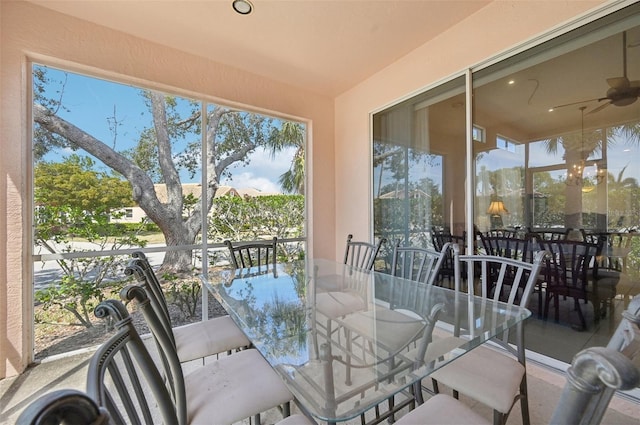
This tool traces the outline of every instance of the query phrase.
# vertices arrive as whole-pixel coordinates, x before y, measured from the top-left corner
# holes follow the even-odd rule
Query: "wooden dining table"
[[[384,273],[354,268],[335,261],[308,258],[303,260],[266,267],[211,272],[203,282],[256,348],[279,374],[293,394],[300,409],[315,420],[333,423],[349,420],[400,394],[404,395],[396,407],[414,403],[412,391],[421,391],[421,381],[434,371],[531,316],[527,309],[477,297],[445,288],[402,279]],[[457,331],[463,327],[470,333],[461,338]]]

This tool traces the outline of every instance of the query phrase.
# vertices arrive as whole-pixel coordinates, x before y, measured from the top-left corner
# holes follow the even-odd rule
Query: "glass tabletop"
[[[357,416],[429,375],[433,371],[527,318],[531,313],[526,309],[476,297],[437,286],[430,286],[380,273],[353,268],[337,262],[320,259],[308,259],[304,261],[278,264],[275,270],[270,267],[229,270],[211,274],[205,284],[264,357],[281,376],[302,407],[318,419],[330,422],[345,421]]]

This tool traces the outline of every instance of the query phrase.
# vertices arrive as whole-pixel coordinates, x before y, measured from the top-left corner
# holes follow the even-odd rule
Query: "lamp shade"
[[[487,211],[487,214],[490,214],[496,216],[507,213],[508,215],[508,210],[506,209],[504,204],[502,200],[498,200],[496,201],[491,201],[491,202]]]

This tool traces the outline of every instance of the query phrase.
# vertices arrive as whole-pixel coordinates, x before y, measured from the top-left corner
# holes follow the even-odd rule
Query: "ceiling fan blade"
[[[599,106],[587,113],[587,115],[596,113],[602,110],[607,107],[612,103],[610,101]]]
[[[600,101],[604,99],[600,98],[593,98],[595,99],[584,100],[576,102],[569,103],[556,106],[554,106],[550,109],[554,109],[561,108],[574,105],[583,104],[596,101]],[[608,98],[603,98],[606,99]]]
[[[616,77],[612,78],[609,78],[606,80],[609,86],[612,88],[620,90],[621,89],[625,89],[629,87],[630,86],[630,82],[627,77]]]

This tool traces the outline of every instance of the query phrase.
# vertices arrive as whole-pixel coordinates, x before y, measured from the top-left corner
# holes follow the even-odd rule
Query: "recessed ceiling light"
[[[238,13],[244,15],[250,14],[252,12],[253,8],[253,4],[248,0],[234,0],[232,4],[233,9]]]
[[[511,85],[515,84],[515,80],[511,79],[513,80],[509,80],[508,83],[510,85]]]

